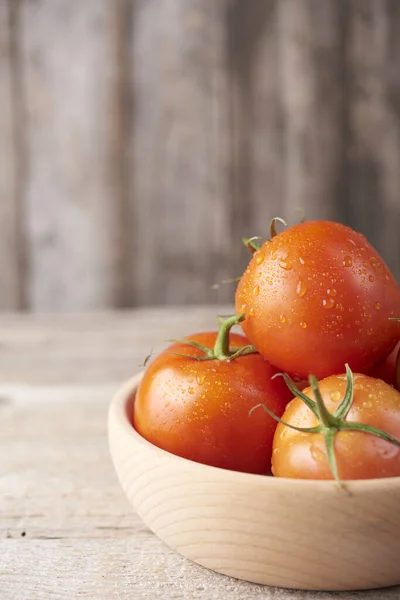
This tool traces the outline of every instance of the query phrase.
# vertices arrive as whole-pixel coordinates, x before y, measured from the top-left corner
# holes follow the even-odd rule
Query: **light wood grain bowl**
[[[376,588],[400,584],[400,478],[347,482],[347,493],[333,482],[301,481],[246,474],[210,467],[171,455],[144,440],[132,427],[130,418],[135,391],[140,380],[139,374],[122,387],[116,394],[110,406],[108,427],[111,455],[121,484],[134,509],[155,534],[176,551],[199,564],[221,573],[260,584],[314,590],[346,590]]]

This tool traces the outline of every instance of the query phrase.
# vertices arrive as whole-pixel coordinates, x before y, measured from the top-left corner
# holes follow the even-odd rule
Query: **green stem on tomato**
[[[212,360],[228,361],[251,354],[256,354],[259,352],[251,345],[239,346],[231,349],[229,339],[231,330],[234,325],[239,324],[245,319],[245,314],[240,314],[227,317],[223,319],[219,319],[219,329],[216,341],[213,348],[209,348],[200,343],[189,340],[166,340],[171,342],[175,342],[188,345],[196,348],[203,352],[203,355],[197,356],[186,355],[183,353],[172,353],[185,357],[201,361]]]
[[[336,428],[339,424],[337,419],[327,409],[322,397],[319,387],[318,381],[313,375],[309,375],[309,382],[314,394],[315,400],[317,406],[319,419],[323,426],[327,428],[327,429]]]
[[[273,239],[277,234],[276,228],[276,224],[277,222],[281,223],[285,228],[288,225],[286,221],[280,217],[275,217],[271,220],[270,225],[270,238]]]
[[[242,237],[242,242],[251,253],[253,254],[258,250],[260,249],[263,243],[262,238],[257,236],[254,236],[250,238]]]
[[[333,476],[336,481],[340,483],[340,479],[337,464],[335,450],[335,437],[338,431],[357,431],[372,435],[400,447],[400,441],[388,433],[376,427],[367,424],[345,420],[354,400],[354,376],[348,364],[346,364],[346,390],[342,401],[336,410],[333,414],[329,412],[323,400],[318,381],[313,375],[309,375],[309,381],[315,400],[315,402],[298,389],[288,375],[283,374],[286,384],[296,397],[303,401],[316,417],[318,421],[318,425],[311,428],[306,428],[294,426],[276,416],[265,405],[257,405],[253,410],[261,406],[272,417],[277,421],[286,426],[297,431],[308,433],[318,433],[324,436],[328,462]]]
[[[229,342],[229,336],[231,328],[235,325],[241,323],[245,317],[244,313],[239,315],[234,315],[228,318],[221,323],[216,341],[214,348],[214,355],[221,360],[225,360],[231,358],[232,354],[230,351]]]

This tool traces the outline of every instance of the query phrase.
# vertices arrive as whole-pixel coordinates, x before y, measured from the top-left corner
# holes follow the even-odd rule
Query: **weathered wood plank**
[[[77,310],[116,305],[121,302],[121,276],[120,195],[118,141],[115,134],[118,123],[118,70],[116,66],[115,13],[119,4],[102,0],[72,1],[56,0],[20,1],[20,21],[23,88],[26,101],[26,161],[29,166],[24,183],[29,264],[27,291],[30,308],[34,310]]]
[[[274,1],[251,0],[247,2],[237,1],[230,2],[227,14],[227,42],[230,83],[231,151],[232,237],[232,254],[236,269],[238,262],[242,271],[249,257],[241,248],[239,242],[242,236],[269,236],[269,221],[275,216],[282,215],[283,180],[282,176],[284,127],[281,99],[279,87],[280,71],[278,40],[278,4]]]
[[[397,1],[352,0],[350,4],[348,42],[349,130],[348,154],[349,158],[348,170],[350,191],[349,195],[351,218],[354,224],[363,231],[383,254],[396,276],[400,280],[400,238],[399,234],[400,212],[400,102],[400,42],[398,33],[400,25],[400,5]]]
[[[278,3],[279,11],[279,43],[281,62],[280,69],[285,136],[285,155],[282,173],[285,183],[283,202],[286,214],[290,218],[296,208],[304,209],[309,219],[324,218],[340,219],[344,188],[342,120],[343,85],[343,65],[341,61],[342,29],[341,14],[343,3],[329,0],[282,0]]]
[[[198,303],[226,299],[233,291],[223,286],[216,292],[209,287],[222,277],[229,276],[230,252],[232,247],[227,173],[228,153],[227,77],[225,65],[224,26],[225,1],[203,0],[137,2],[133,17],[131,53],[133,80],[133,124],[131,140],[131,243],[133,295],[137,303]]]
[[[233,313],[233,306],[206,306],[189,308],[151,309],[121,312],[116,314],[108,313],[54,316],[38,315],[0,316],[0,382],[40,383],[97,382],[120,382],[129,378],[141,369],[145,358],[152,351],[156,352],[166,346],[165,340],[179,337],[203,330],[214,330],[217,324],[216,315]]]
[[[266,234],[270,217],[279,214],[294,223],[294,209],[304,207],[309,218],[337,218],[366,233],[400,279],[400,193],[400,5],[398,0],[247,0],[154,0],[150,2],[95,0],[3,0],[0,9],[0,309],[25,308],[64,311],[141,304],[231,302],[234,286],[210,289],[211,284],[240,274],[248,257],[240,244],[241,235]]]
[[[17,77],[15,60],[13,55],[12,30],[13,21],[11,12],[13,11],[11,0],[3,0],[0,4],[0,146],[0,310],[20,308],[21,299],[20,290],[21,278],[18,243],[19,241],[17,224],[18,212],[16,159],[15,129],[17,117],[15,111],[17,104],[17,99],[13,97],[14,93],[13,77]]]

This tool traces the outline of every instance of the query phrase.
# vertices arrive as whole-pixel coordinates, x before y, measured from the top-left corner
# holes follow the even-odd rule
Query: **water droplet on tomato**
[[[286,321],[286,316],[283,314],[281,314],[279,318],[281,323],[285,323]]]
[[[279,262],[279,266],[285,270],[287,271],[292,269],[292,264],[287,260],[280,259]]]
[[[260,286],[258,285],[256,285],[253,290],[253,294],[254,296],[258,296],[258,295],[260,291]]]
[[[367,335],[369,336],[373,335],[373,329],[368,329],[367,331]]]
[[[330,398],[332,402],[338,402],[341,397],[341,394],[339,390],[335,390],[330,392]]]
[[[203,384],[205,380],[205,376],[203,375],[198,375],[196,378],[197,382],[199,385],[203,385]]]
[[[259,265],[264,261],[264,253],[260,252],[256,254],[255,261],[258,266]]]
[[[354,246],[356,246],[356,242],[353,240],[349,238],[348,237],[348,242],[352,244]]]
[[[248,313],[249,316],[254,316],[254,311],[255,313],[254,307],[250,307]]]
[[[243,303],[240,310],[242,311],[240,312],[244,312],[246,310],[247,304],[245,303]]]
[[[346,267],[351,267],[353,263],[352,260],[353,259],[349,256],[345,256],[343,262],[343,266]]]
[[[307,328],[307,323],[305,322],[300,322],[300,327],[304,329]]]
[[[388,441],[381,453],[382,458],[386,459],[390,459],[393,458],[398,455],[399,451],[399,447],[394,445],[389,442]]]
[[[281,440],[283,440],[287,438],[290,433],[290,431],[288,427],[283,427],[281,431],[279,436]]]
[[[375,302],[374,306],[375,310],[380,310],[381,306],[382,305],[378,302]]]
[[[325,456],[322,450],[317,446],[313,444],[312,444],[310,448],[310,452],[313,459],[318,462],[324,460]]]
[[[322,302],[323,307],[327,309],[331,309],[335,306],[335,302],[332,297],[327,299],[324,299]]]
[[[374,278],[371,274],[369,277],[369,280],[371,283],[374,282]]]
[[[334,297],[338,294],[337,293],[336,289],[332,288],[330,289],[328,289],[327,292],[328,296]]]
[[[305,282],[301,280],[300,280],[297,285],[296,290],[297,296],[300,298],[304,297],[307,291],[307,286]]]
[[[194,387],[189,387],[188,390],[189,394],[194,394],[194,391],[195,393]]]
[[[301,265],[305,265],[305,260],[301,257],[299,257],[299,261]]]

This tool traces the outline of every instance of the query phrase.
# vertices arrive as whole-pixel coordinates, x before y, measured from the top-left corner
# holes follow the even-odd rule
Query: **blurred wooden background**
[[[0,0],[0,308],[40,311],[66,311],[149,304],[223,302],[231,299],[232,285],[212,290],[211,283],[240,273],[247,258],[240,241],[242,235],[266,235],[270,218],[279,214],[294,223],[296,207],[305,207],[309,218],[336,218],[366,233],[400,277],[400,0]]]

